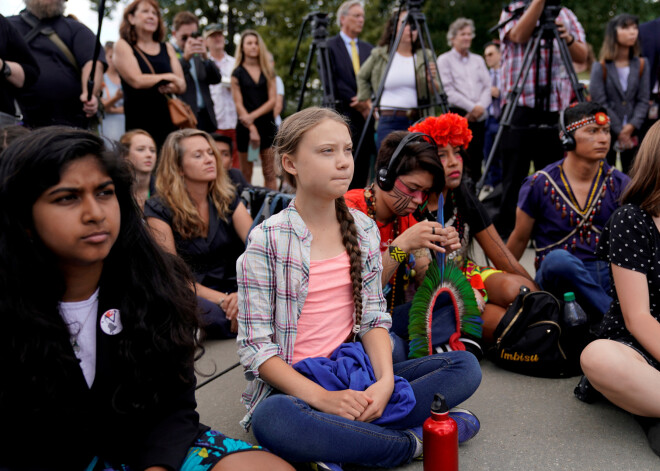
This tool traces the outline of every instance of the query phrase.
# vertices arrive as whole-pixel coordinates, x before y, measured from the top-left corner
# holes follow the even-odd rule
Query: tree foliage
[[[283,79],[287,92],[287,114],[295,111],[297,103],[305,65],[312,41],[311,24],[303,32],[303,37],[293,75],[288,74],[302,20],[308,13],[321,11],[329,14],[328,38],[338,33],[335,14],[343,0],[159,0],[166,23],[170,25],[175,14],[183,10],[190,10],[198,16],[202,27],[210,23],[225,23],[230,41],[226,49],[232,54],[235,45],[230,43],[241,31],[252,27],[259,31],[276,60],[276,71]],[[475,22],[476,36],[473,42],[473,52],[481,54],[483,44],[499,36],[497,32],[489,33],[489,29],[498,23],[503,3],[498,1],[470,0],[427,0],[422,6],[435,50],[439,54],[449,49],[446,33],[451,22],[460,17],[470,18]],[[592,44],[597,54],[603,39],[606,22],[618,14],[624,12],[638,15],[642,23],[660,15],[660,3],[656,0],[565,0],[562,4],[575,12],[586,32],[588,42]],[[377,43],[391,12],[400,2],[395,0],[366,0],[365,28],[360,38],[373,44]],[[320,103],[319,81],[314,58],[304,104]],[[128,0],[110,0],[109,4],[124,2]],[[90,0],[94,6],[99,0]]]

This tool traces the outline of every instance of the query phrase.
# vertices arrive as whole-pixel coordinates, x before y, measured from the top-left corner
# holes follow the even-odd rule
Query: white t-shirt
[[[76,344],[78,347],[74,347],[74,352],[76,356],[80,361],[80,365],[88,387],[91,387],[95,377],[96,355],[96,324],[98,308],[98,298],[99,290],[98,288],[89,299],[83,301],[71,302],[60,302],[58,307],[61,315],[68,327],[71,337],[72,345]]]
[[[630,67],[628,66],[624,66],[626,67],[617,67],[617,72],[620,84],[622,89],[624,93],[627,91],[628,80],[630,72]]]
[[[380,103],[381,108],[386,109],[398,108],[407,109],[416,108],[418,104],[417,97],[415,66],[413,56],[407,57],[401,55],[397,52],[395,54],[385,82],[385,86]]]

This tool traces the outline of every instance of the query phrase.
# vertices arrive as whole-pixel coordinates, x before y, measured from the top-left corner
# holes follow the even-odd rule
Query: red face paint
[[[402,193],[401,197],[405,196],[408,197],[412,200],[413,199],[421,201],[419,204],[421,204],[429,198],[429,192],[424,190],[414,190],[404,183],[398,177],[394,183],[394,188],[400,193]]]

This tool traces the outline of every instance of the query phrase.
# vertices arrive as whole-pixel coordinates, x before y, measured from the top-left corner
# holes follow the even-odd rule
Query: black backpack
[[[566,343],[567,336],[562,334],[561,316],[562,312],[562,303],[550,293],[543,291],[531,292],[527,287],[521,287],[521,292],[509,307],[494,332],[495,346],[489,350],[489,358],[498,366],[517,373],[540,377],[566,377],[580,374],[579,359],[580,349]]]

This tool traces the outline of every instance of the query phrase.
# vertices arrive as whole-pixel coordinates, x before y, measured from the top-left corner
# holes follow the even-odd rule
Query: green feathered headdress
[[[447,337],[448,332],[447,320],[451,319],[455,328],[449,335],[449,347],[454,350],[465,350],[465,347],[459,339],[462,333],[481,339],[483,322],[473,289],[469,282],[461,270],[452,263],[445,265],[445,253],[438,253],[428,268],[423,282],[415,294],[409,313],[409,358],[418,358],[434,353],[433,346],[442,343]],[[444,200],[440,194],[438,205],[438,220],[444,226],[443,206]],[[451,316],[448,315],[448,309],[451,309]]]

